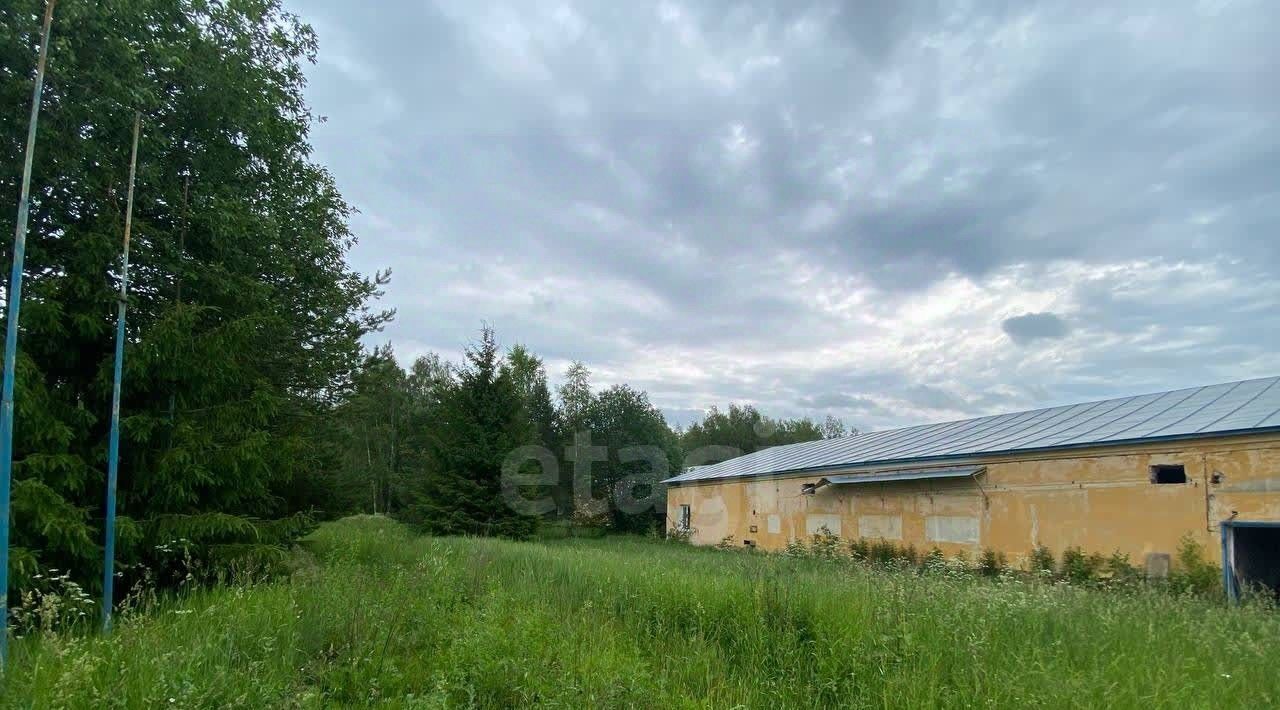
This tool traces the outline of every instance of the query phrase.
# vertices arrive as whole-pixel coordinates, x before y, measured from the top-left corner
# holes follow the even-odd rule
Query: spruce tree
[[[467,350],[465,365],[458,371],[456,380],[443,392],[438,414],[425,433],[428,463],[414,486],[413,501],[400,516],[422,530],[438,534],[476,534],[525,538],[534,530],[535,520],[514,511],[504,498],[502,488],[502,466],[506,456],[519,447],[536,442],[536,436],[509,368],[503,366],[493,331],[486,326],[479,342]]]

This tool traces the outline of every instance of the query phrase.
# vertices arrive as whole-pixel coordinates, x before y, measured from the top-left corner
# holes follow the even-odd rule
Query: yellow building
[[[1280,571],[1280,377],[1276,377],[871,433],[771,448],[711,465],[691,468],[668,481],[668,521],[689,530],[695,544],[716,544],[732,536],[734,543],[774,550],[824,529],[847,539],[871,538],[972,557],[985,548],[1001,551],[1016,561],[1040,544],[1059,554],[1069,546],[1105,554],[1120,551],[1156,575],[1165,570],[1182,537],[1189,534],[1213,561],[1225,560],[1229,585],[1245,579],[1278,587]]]

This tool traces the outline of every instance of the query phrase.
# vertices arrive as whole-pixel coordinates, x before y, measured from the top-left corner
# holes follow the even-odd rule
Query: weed
[[[624,536],[532,542],[487,539],[414,537],[384,518],[364,517],[324,524],[295,555],[290,577],[189,587],[177,597],[138,593],[110,637],[58,622],[14,641],[1,707],[473,707],[978,707],[1229,707],[1280,703],[1274,639],[1280,638],[1280,617],[1265,599],[1236,607],[1139,583],[1123,594],[1073,585],[1027,584],[1009,570],[989,579],[935,549],[924,555],[925,575],[901,569],[910,552],[898,549],[890,566],[853,563],[855,543],[840,543],[837,560],[813,559],[811,540],[795,543],[792,555],[739,555]],[[1128,561],[1116,555],[1099,566],[1113,580],[1130,574]]]

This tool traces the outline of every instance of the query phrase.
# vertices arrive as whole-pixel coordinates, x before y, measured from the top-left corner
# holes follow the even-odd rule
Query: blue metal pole
[[[136,112],[133,129],[123,246],[121,279],[118,299],[117,324],[114,359],[114,373],[109,440],[106,502],[102,613],[103,632],[110,631],[113,598],[116,498],[118,466],[120,406],[125,333],[126,302],[128,282],[129,252],[137,156],[141,116],[141,112]]]
[[[13,258],[8,293],[6,336],[4,349],[2,394],[0,394],[0,669],[7,659],[8,643],[8,585],[10,506],[12,463],[12,444],[14,409],[14,385],[19,313],[29,207],[29,190],[40,104],[42,93],[53,11],[56,0],[48,0],[46,4],[29,124],[15,234]]]

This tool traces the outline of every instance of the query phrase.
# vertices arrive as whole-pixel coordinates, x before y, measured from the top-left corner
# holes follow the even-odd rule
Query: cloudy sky
[[[1077,2],[846,2],[386,0],[373,7],[347,0],[285,0],[319,33],[319,62],[307,71],[312,108],[329,119],[314,132],[317,159],[332,169],[345,196],[362,211],[352,224],[361,241],[351,258],[360,270],[394,269],[386,300],[400,315],[384,334],[405,362],[429,350],[454,358],[487,320],[505,345],[522,341],[545,358],[554,381],[572,358],[586,361],[600,386],[623,381],[644,389],[675,423],[685,423],[709,405],[751,401],[772,415],[838,415],[854,426],[871,429],[1280,373],[1280,7],[1270,2],[1154,0],[1120,10]]]

